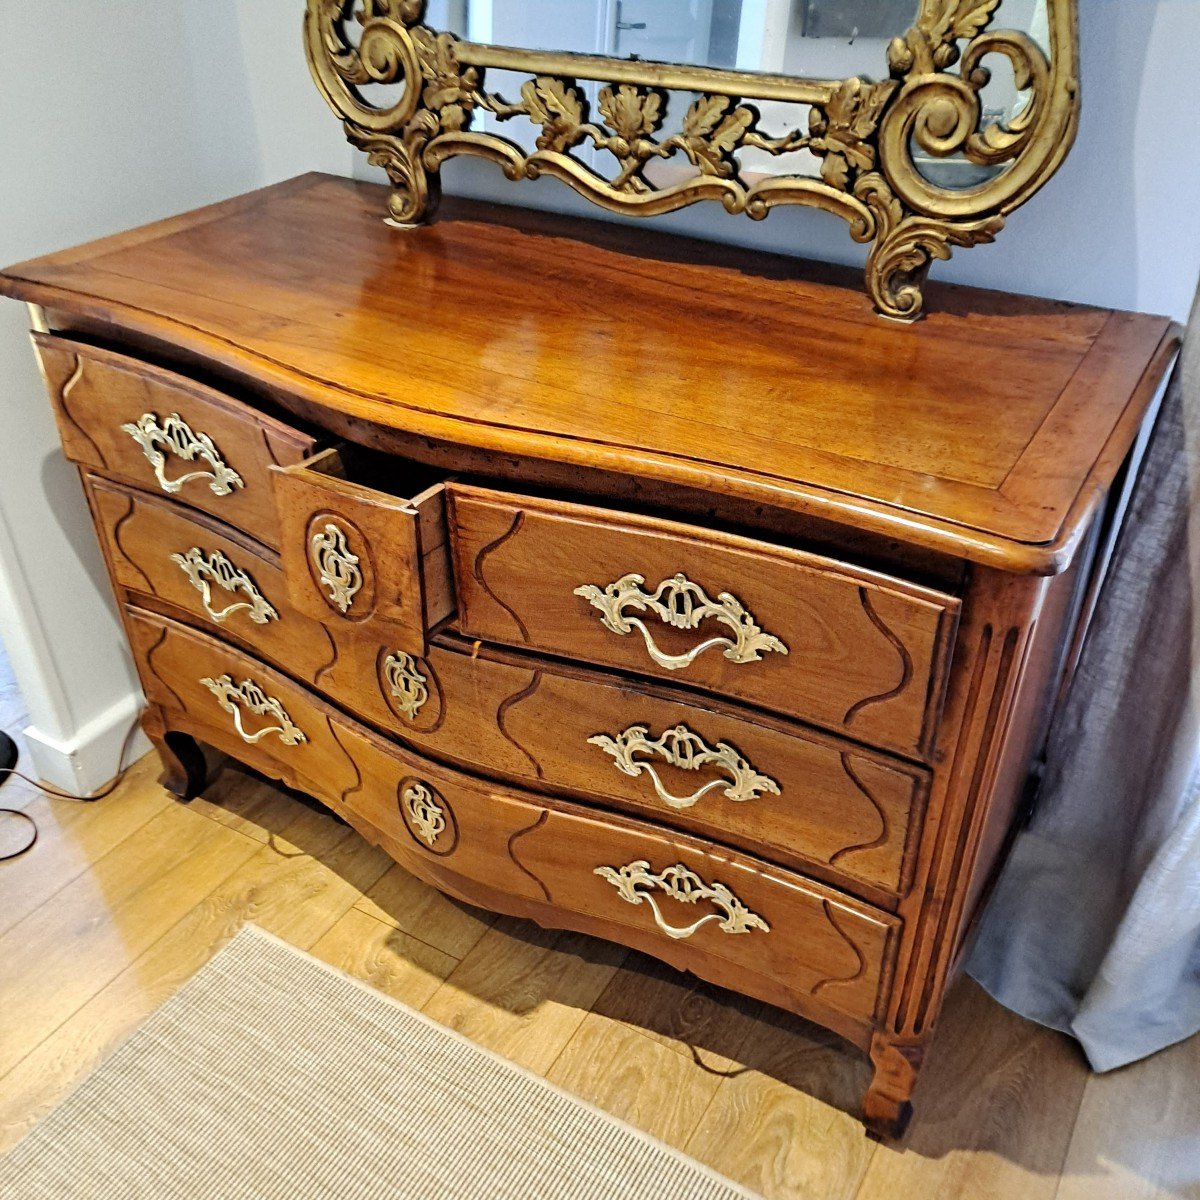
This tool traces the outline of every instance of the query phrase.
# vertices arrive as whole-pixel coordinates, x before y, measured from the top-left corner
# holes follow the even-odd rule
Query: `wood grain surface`
[[[401,712],[380,667],[399,646],[391,623],[318,622],[291,607],[279,561],[268,549],[180,506],[90,474],[85,484],[115,582],[140,598],[160,601],[164,611],[233,642],[274,664],[385,731],[452,761],[545,787],[621,804],[682,828],[810,869],[842,886],[866,886],[868,899],[895,900],[907,881],[928,783],[927,772],[797,725],[616,676],[471,646],[449,635],[415,663],[429,694],[415,714]],[[648,774],[632,778],[588,738],[641,725],[659,735],[682,723],[712,746],[732,745],[782,790],[735,803],[717,790],[689,809],[672,809],[655,794]],[[176,558],[195,546],[206,558],[219,553],[248,577],[275,615],[257,624],[243,608],[216,622],[211,614],[248,598],[211,584],[208,604]],[[690,772],[650,756],[663,783],[683,795],[733,777],[717,767]]]
[[[456,485],[450,491],[450,515],[460,629],[466,636],[528,648],[703,688],[810,721],[874,745],[918,758],[930,754],[948,668],[948,651],[960,605],[953,596],[764,541],[723,535],[680,523],[582,505],[520,497]],[[759,649],[756,641],[741,660],[730,657],[739,631],[712,615],[685,629],[679,612],[656,613],[645,604],[681,575],[713,604],[726,595],[744,627],[774,639]],[[636,618],[642,624],[618,633],[602,604],[604,596],[630,575],[633,598],[611,616]],[[669,590],[661,604],[666,610],[700,608],[700,594],[690,593],[672,603]],[[656,658],[651,643],[676,663]],[[581,587],[592,589],[592,601],[578,593]]]
[[[875,321],[835,270],[580,222],[463,202],[441,224],[407,233],[381,226],[370,186],[314,176],[9,270],[0,290],[39,305],[37,343],[69,456],[91,474],[88,491],[150,704],[142,719],[178,796],[196,796],[191,859],[176,854],[167,809],[138,819],[141,856],[110,863],[98,832],[96,875],[118,914],[146,893],[156,907],[131,944],[138,956],[185,918],[201,882],[280,807],[271,789],[222,807],[195,737],[319,799],[400,865],[365,881],[328,953],[497,1039],[673,1141],[706,1128],[724,1142],[755,1101],[767,1116],[750,1141],[764,1149],[820,1112],[755,1073],[733,1045],[703,1061],[744,1074],[712,1086],[677,1054],[678,1024],[627,1011],[615,1048],[648,1057],[617,1079],[594,1060],[606,1033],[600,1011],[629,953],[640,952],[823,1024],[872,1056],[863,1114],[877,1135],[898,1137],[981,897],[1001,860],[1062,672],[1076,596],[1094,594],[1098,514],[1176,348],[1177,331],[1163,319],[945,288],[929,321],[903,330]],[[989,1190],[987,1173],[865,1156],[847,1139],[841,1181],[790,1145],[754,1185],[889,1195],[901,1178],[933,1195]],[[1051,1171],[1068,1147],[1048,1108],[1079,1103],[1069,1071],[1045,1094],[1029,1082],[1041,1042],[1010,1072],[1004,1035],[988,1051],[996,1088],[1032,1100],[1003,1127]],[[215,617],[173,556],[195,551],[242,567],[279,618],[260,627],[240,611]],[[309,551],[320,519],[344,522],[362,569],[358,611],[336,612],[320,594]],[[49,999],[19,999],[16,1022],[40,1045],[90,1002],[63,954],[44,960]],[[453,979],[483,991],[473,955],[510,1011],[523,994],[565,998],[544,1028],[481,1020]],[[71,943],[35,880],[10,929]],[[245,483],[228,494],[174,474],[220,453]],[[124,424],[167,424],[188,421],[156,468]],[[581,993],[563,967],[587,953],[589,934],[617,941]],[[482,908],[559,929],[533,950]],[[83,922],[92,900],[82,874],[61,889],[63,920]],[[82,933],[86,954],[115,966],[121,955],[103,923]],[[941,1075],[953,1132],[978,1100]],[[33,950],[11,943],[18,983],[38,970]],[[0,1068],[20,1063],[20,1034],[0,1043]],[[828,1042],[807,1059],[819,1094]]]
[[[169,728],[185,731],[325,801],[419,876],[455,894],[465,894],[500,909],[640,947],[696,974],[824,1019],[861,1043],[885,1000],[883,981],[890,964],[898,923],[896,919],[832,888],[698,839],[470,778],[384,742],[265,665],[207,636],[151,614],[133,611],[129,623],[148,698],[165,714]],[[306,740],[290,746],[274,733],[248,743],[201,680],[228,674],[234,682],[249,680],[282,706]],[[651,873],[693,872],[682,893],[644,884],[640,901],[626,898],[603,868],[619,869],[643,861]],[[437,833],[425,838],[404,800],[411,785],[419,786],[441,819]],[[247,715],[244,730],[251,737],[280,718]],[[740,909],[757,923],[742,928],[733,918]],[[716,889],[714,894],[689,895],[696,888]]]
[[[550,478],[586,491],[590,471],[640,478],[644,486],[689,487],[821,517],[978,561],[1030,570],[1059,570],[1132,442],[1177,338],[1168,320],[964,289],[938,288],[929,318],[908,329],[877,319],[863,296],[835,269],[569,218],[456,201],[437,224],[403,233],[383,225],[380,188],[327,177],[309,176],[193,214],[10,268],[0,280],[3,293],[49,306],[66,321],[124,331],[201,360],[301,413],[327,412],[341,432],[430,454],[439,440],[483,451],[496,475],[527,473],[510,456],[525,456]]]
[[[236,474],[240,482],[219,495],[210,487],[212,466],[202,457],[189,461],[164,449],[163,477],[172,484],[198,472],[169,494],[240,528],[268,546],[279,548],[279,522],[270,490],[268,468],[276,464],[297,463],[313,450],[314,438],[195,381],[122,354],[46,334],[33,336],[67,456],[78,464],[127,481],[151,492],[165,493],[144,450],[124,427],[149,416],[161,426],[171,415],[180,415],[197,439],[206,437],[221,462]]]
[[[368,626],[403,650],[418,654],[424,653],[427,632],[454,612],[454,599],[450,583],[442,485],[423,471],[394,466],[391,472],[393,491],[389,493],[347,477],[347,467],[342,452],[333,449],[300,464],[273,469],[270,480],[281,525],[280,551],[291,604],[303,615],[337,628],[364,630]],[[331,529],[338,531],[358,574],[353,594],[344,597],[345,608],[333,598],[313,553],[314,538]]]
[[[430,695],[412,720],[396,713],[384,728],[429,754],[531,785],[611,805],[796,866],[851,890],[866,889],[870,900],[891,904],[907,889],[928,786],[927,770],[798,724],[701,695],[530,655],[518,654],[443,635],[419,664]],[[713,747],[729,746],[779,788],[778,793],[765,789],[750,799],[731,799],[720,783],[732,784],[735,774],[712,764],[685,769],[658,754],[639,752],[630,761],[654,766],[661,788],[677,800],[709,789],[690,807],[674,807],[661,799],[648,772],[627,773],[613,755],[591,739],[643,727],[655,738],[681,726]],[[360,698],[375,684],[374,656],[358,666]],[[329,679],[350,679],[349,654]]]

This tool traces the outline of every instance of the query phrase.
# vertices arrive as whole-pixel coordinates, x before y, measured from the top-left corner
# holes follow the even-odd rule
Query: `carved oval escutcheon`
[[[333,612],[349,621],[360,621],[370,617],[376,605],[375,571],[367,540],[358,527],[337,513],[322,511],[310,518],[305,533],[306,559],[313,585],[323,601]]]
[[[402,732],[433,733],[441,726],[444,718],[444,698],[441,683],[429,662],[395,649],[388,644],[379,649],[376,661],[377,683],[385,702],[396,717],[398,729]]]
[[[449,856],[457,847],[459,831],[455,815],[448,801],[430,783],[416,777],[407,777],[399,783],[397,794],[399,810],[408,831],[421,849],[442,857]]]

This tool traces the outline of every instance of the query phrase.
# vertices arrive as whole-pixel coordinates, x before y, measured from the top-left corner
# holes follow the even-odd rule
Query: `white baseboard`
[[[48,737],[32,724],[23,730],[33,768],[25,772],[47,783],[76,795],[87,795],[101,788],[116,775],[122,748],[128,738],[124,764],[130,764],[150,750],[150,744],[140,729],[130,733],[145,703],[141,692],[126,695],[77,731],[69,741],[61,741]]]

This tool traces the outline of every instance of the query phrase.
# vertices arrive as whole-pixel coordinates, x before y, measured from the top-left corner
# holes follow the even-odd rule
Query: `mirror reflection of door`
[[[592,54],[609,52],[615,0],[525,0],[515,4],[510,0],[492,0],[489,4],[474,0],[468,7],[469,37],[473,40],[502,45]]]
[[[915,17],[920,0],[428,0],[426,22],[475,42],[534,49],[639,58],[651,62],[679,62],[825,79],[881,75],[889,36],[902,33]],[[981,94],[986,120],[1006,124],[1028,103],[1028,94],[1017,90],[1012,72],[1000,64]],[[1001,168],[969,163],[962,154],[937,159],[918,154],[919,167],[930,179],[949,187],[967,187],[984,180]],[[744,171],[760,174],[815,173],[821,165],[805,153],[778,158],[751,147],[740,155]],[[1029,31],[1044,44],[1048,41],[1047,0],[1003,0],[1005,24]],[[524,118],[502,123],[491,113],[479,113],[474,128],[502,134],[532,152],[539,130]],[[777,136],[802,124],[805,114],[787,102],[758,100],[763,129]],[[527,74],[491,68],[487,75],[489,86],[510,99],[519,95]],[[577,159],[604,172],[611,164],[586,141],[572,150]],[[577,82],[594,117],[603,83],[583,78]],[[676,126],[695,93],[676,93],[670,103],[671,123]],[[652,176],[669,172],[669,165],[656,159],[647,167]]]
[[[714,0],[615,0],[612,7],[615,36],[615,52],[618,57],[636,57],[649,60],[671,63],[708,63],[714,16]]]

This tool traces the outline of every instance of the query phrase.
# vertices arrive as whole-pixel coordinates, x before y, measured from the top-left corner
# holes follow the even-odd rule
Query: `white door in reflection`
[[[713,33],[714,0],[615,0],[611,6],[615,37],[615,54],[619,57],[635,56],[643,59],[672,63],[708,63]]]
[[[525,48],[553,50],[592,54],[609,54],[614,38],[616,0],[521,0],[520,4],[508,0],[474,1],[468,5],[467,23],[471,40]]]

